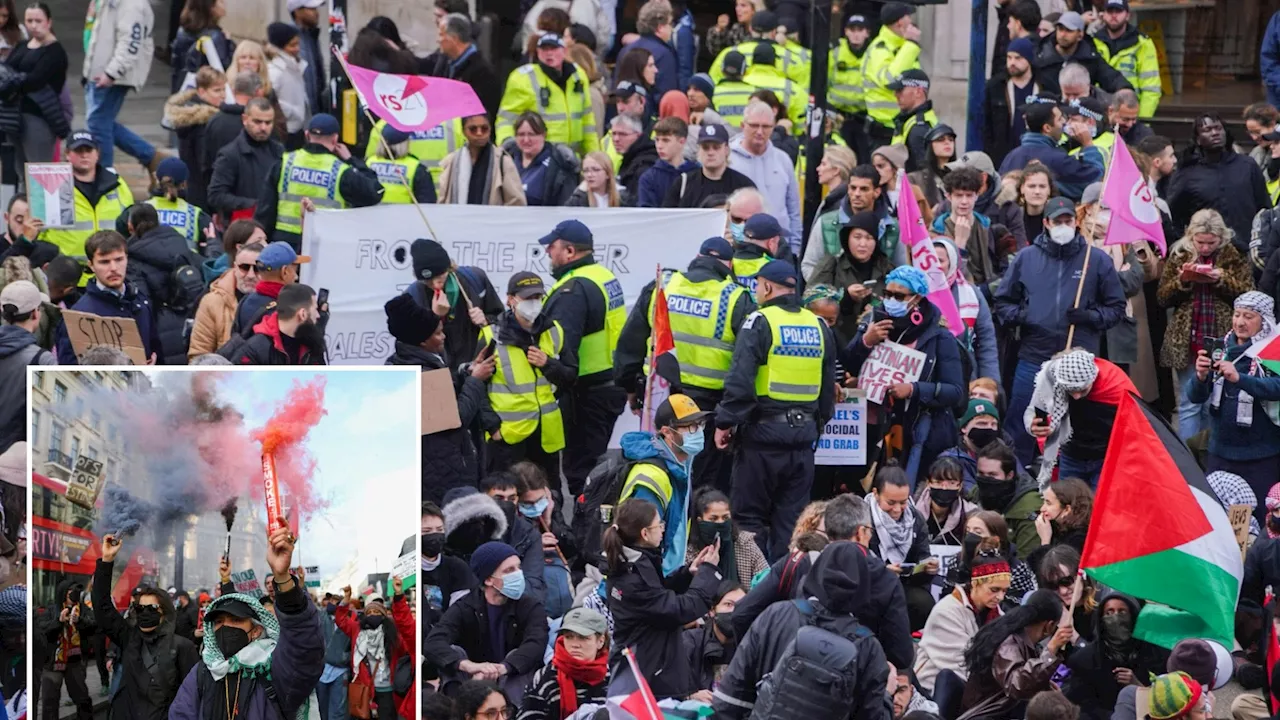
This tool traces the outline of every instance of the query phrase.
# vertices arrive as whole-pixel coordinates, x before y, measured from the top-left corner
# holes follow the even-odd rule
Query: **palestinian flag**
[[[1168,648],[1185,638],[1209,638],[1229,647],[1233,645],[1234,617],[1243,571],[1241,557],[1229,519],[1192,455],[1173,430],[1131,393],[1120,401],[1095,499],[1081,566],[1088,575],[1107,586],[1147,601],[1135,627],[1135,637]]]
[[[652,328],[652,334],[650,339],[651,353],[648,365],[650,371],[647,377],[641,427],[644,431],[655,431],[653,417],[657,409],[670,395],[681,393],[680,371],[669,314],[668,302],[663,287],[659,286],[654,289]]]
[[[1245,354],[1250,357],[1257,359],[1262,366],[1276,375],[1280,375],[1280,332],[1275,332],[1269,340],[1252,344]]]

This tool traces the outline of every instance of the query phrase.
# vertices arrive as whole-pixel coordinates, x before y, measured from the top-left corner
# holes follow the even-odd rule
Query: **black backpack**
[[[202,299],[207,291],[200,269],[184,263],[171,273],[169,280],[168,296],[166,304],[170,309],[188,318],[194,318],[196,312]]]
[[[247,342],[254,334],[254,326],[260,322],[262,318],[274,311],[276,306],[276,301],[272,300],[243,327],[239,333],[232,332],[227,342],[216,350],[216,354],[232,361]]]
[[[582,495],[575,499],[572,532],[587,562],[594,564],[601,568],[605,567],[601,541],[604,529],[613,522],[613,514],[630,470],[639,462],[626,458],[620,449],[609,449],[587,476]],[[609,507],[602,512],[604,505]]]
[[[393,693],[397,695],[404,696],[413,687],[414,679],[414,669],[413,664],[408,654],[402,654],[396,663],[392,674],[393,688]]]
[[[820,717],[826,720],[847,720],[857,703],[858,649],[855,643],[846,637],[813,625],[813,609],[806,600],[792,601],[808,619],[808,624],[801,627],[776,662],[772,670],[761,679],[755,704],[749,717],[753,720],[792,720],[799,717]],[[870,636],[871,632],[859,624],[857,632],[858,638]]]

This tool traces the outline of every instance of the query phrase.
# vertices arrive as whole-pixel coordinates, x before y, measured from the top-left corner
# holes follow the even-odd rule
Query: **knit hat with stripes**
[[[1184,672],[1179,671],[1156,677],[1151,685],[1149,708],[1149,716],[1155,720],[1171,720],[1184,717],[1201,701],[1203,692],[1200,683]]]

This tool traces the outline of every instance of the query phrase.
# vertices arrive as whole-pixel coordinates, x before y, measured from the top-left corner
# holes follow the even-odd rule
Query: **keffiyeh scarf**
[[[1068,413],[1071,392],[1080,392],[1090,387],[1098,377],[1098,370],[1093,354],[1083,350],[1075,350],[1063,354],[1044,363],[1036,376],[1032,399],[1024,414],[1024,427],[1031,428],[1037,408],[1048,412],[1051,433],[1046,442],[1041,469],[1038,478],[1042,493],[1050,482],[1060,448],[1068,442],[1071,436],[1071,430]]]
[[[216,682],[224,681],[229,674],[240,673],[251,678],[271,679],[271,659],[280,635],[280,627],[275,615],[265,610],[256,598],[245,594],[233,593],[216,598],[206,611],[201,656],[206,667]],[[242,649],[232,658],[226,658],[218,646],[213,622],[207,618],[221,605],[231,599],[239,600],[252,607],[257,617],[256,622],[264,628],[264,634]],[[304,703],[297,711],[296,720],[304,720],[309,714],[308,703]]]
[[[1258,503],[1255,493],[1245,480],[1239,475],[1223,471],[1215,471],[1207,475],[1206,479],[1215,494],[1225,507],[1229,509],[1233,505],[1246,505],[1252,507],[1256,507]],[[1260,533],[1260,528],[1256,518],[1251,516],[1249,533],[1256,538]]]
[[[913,513],[905,507],[901,519],[895,521],[890,515],[880,508],[878,501],[873,498],[868,503],[872,512],[874,528],[879,540],[879,553],[881,558],[892,564],[898,565],[904,562],[915,538],[915,526]]]

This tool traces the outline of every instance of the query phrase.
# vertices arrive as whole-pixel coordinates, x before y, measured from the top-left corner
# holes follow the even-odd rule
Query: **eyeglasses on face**
[[[465,126],[465,131],[470,134],[482,134],[490,132],[490,125],[486,124],[477,124],[475,125],[469,125]]]
[[[514,708],[510,705],[497,708],[493,708],[486,710],[478,711],[475,717],[487,720],[507,720],[512,717]]]

